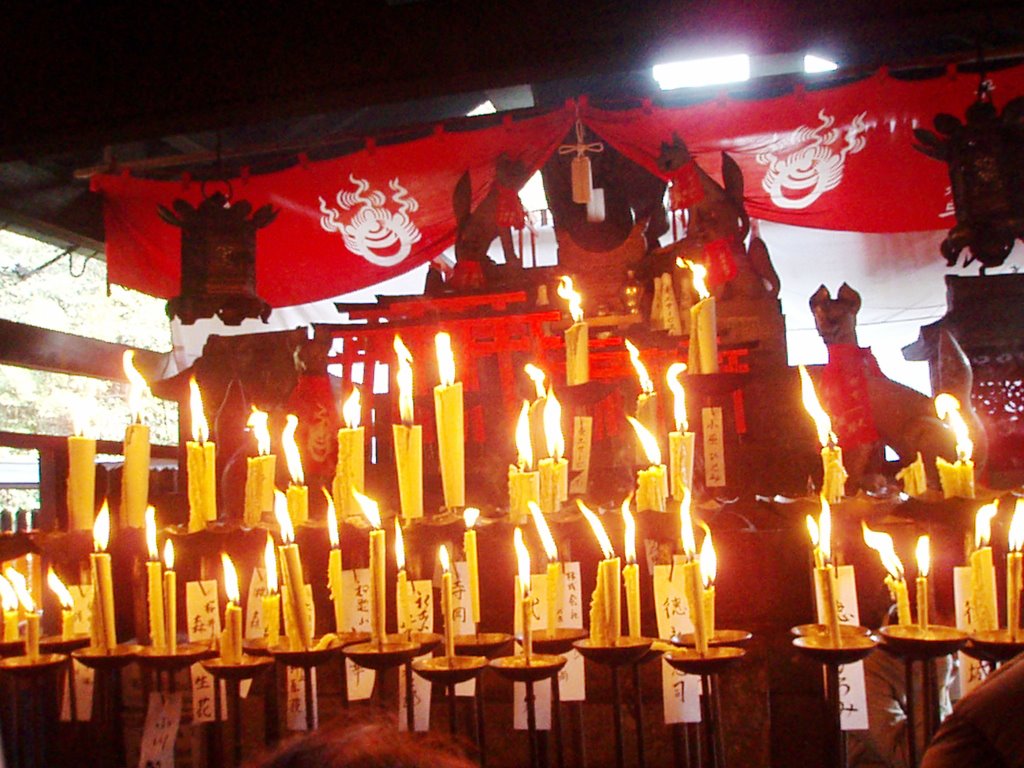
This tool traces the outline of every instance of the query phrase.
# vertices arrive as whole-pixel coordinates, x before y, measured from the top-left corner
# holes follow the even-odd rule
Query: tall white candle
[[[462,383],[455,380],[455,363],[449,334],[441,331],[435,338],[440,383],[434,388],[435,416],[443,493],[446,508],[461,508],[465,506],[465,458],[463,392]]]
[[[150,439],[149,428],[141,422],[142,399],[149,390],[147,383],[134,366],[134,350],[126,350],[123,355],[123,369],[129,381],[129,404],[132,421],[126,429],[124,444],[124,464],[122,472],[121,519],[130,527],[139,528],[143,527],[145,511],[148,505],[149,472],[150,466]]]

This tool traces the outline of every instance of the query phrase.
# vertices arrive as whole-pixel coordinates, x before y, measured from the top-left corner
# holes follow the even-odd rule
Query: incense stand
[[[448,699],[449,713],[449,731],[454,737],[457,732],[457,717],[455,687],[457,684],[478,678],[482,670],[487,666],[488,660],[481,656],[456,656],[450,657],[440,656],[424,659],[415,659],[412,664],[413,671],[429,682],[444,685]],[[407,698],[407,709],[413,708],[413,702]],[[479,689],[475,695],[479,696]]]
[[[126,753],[122,715],[123,706],[121,684],[121,670],[136,659],[140,646],[133,644],[121,644],[108,651],[89,647],[82,648],[71,653],[73,659],[94,670],[95,674],[93,717],[106,725],[106,738],[100,738],[101,742],[106,741],[115,754],[109,756],[112,765],[125,765]]]
[[[25,655],[0,658],[0,677],[12,684],[11,697],[14,703],[4,715],[14,737],[8,745],[11,768],[25,768],[50,765],[52,758],[49,752],[49,746],[55,734],[52,730],[60,720],[56,704],[60,699],[59,695],[60,685],[68,659],[65,654],[43,653],[32,657]]]
[[[573,643],[589,636],[588,630],[559,627],[554,630],[533,630],[531,634],[532,648],[536,653],[554,655],[564,655],[573,650]],[[555,675],[551,680],[552,694],[552,729],[554,733],[556,762],[558,768],[564,768],[565,762],[564,736],[562,724],[562,706],[559,675]],[[538,740],[538,752],[546,757],[548,748],[546,731],[539,731],[537,736]],[[574,711],[578,721],[580,734],[583,730],[582,702],[574,702]],[[582,756],[582,745],[577,745],[579,752]]]
[[[534,684],[543,680],[555,678],[566,663],[565,656],[533,653],[528,660],[525,655],[504,656],[493,659],[489,662],[490,667],[503,677],[514,682],[521,682],[526,684],[526,704],[530,757],[531,768],[537,768],[539,761],[534,690]]]
[[[455,636],[455,651],[457,655],[480,656],[490,659],[498,655],[513,639],[512,635],[505,633],[478,633]],[[475,687],[474,707],[476,744],[481,768],[486,768],[487,758],[484,723],[484,705],[483,676],[478,676]]]
[[[285,666],[302,669],[304,678],[304,684],[306,727],[309,732],[313,731],[316,725],[314,696],[311,675],[312,669],[325,663],[341,653],[343,646],[336,640],[332,639],[323,647],[319,647],[319,643],[315,640],[311,649],[292,650],[289,646],[281,645],[267,648],[267,652],[274,661]]]
[[[968,641],[967,634],[952,627],[937,625],[922,627],[916,625],[894,625],[881,627],[879,631],[882,641],[882,648],[889,653],[902,659],[905,666],[905,679],[907,710],[907,741],[910,766],[917,766],[917,750],[915,722],[915,704],[913,695],[915,662],[921,662],[922,670],[923,714],[925,745],[929,743],[938,727],[939,714],[938,695],[933,660],[956,652],[964,648]]]
[[[1024,651],[1024,631],[1018,630],[1016,636],[1012,636],[1008,628],[974,633],[969,636],[967,645],[963,648],[963,652],[972,657],[991,664],[996,667],[1002,663],[1008,661]]]
[[[253,679],[262,674],[274,664],[271,658],[243,654],[240,661],[236,663],[229,663],[218,657],[205,660],[201,662],[204,669],[211,674],[215,681],[225,681],[227,713],[231,716],[233,733],[232,765],[237,766],[241,763],[242,753],[242,734],[240,697],[240,685],[243,680]],[[214,718],[219,728],[223,729],[221,694],[220,686],[215,684],[214,700],[215,706]],[[223,750],[223,736],[219,742],[219,750]]]
[[[792,643],[800,653],[812,660],[823,665],[825,672],[824,702],[832,723],[828,745],[828,765],[843,768],[847,766],[846,741],[841,719],[843,710],[839,686],[839,667],[863,660],[876,648],[876,642],[865,628],[845,625],[840,626],[839,643],[833,643],[824,625],[802,625],[792,629],[793,634],[797,634]]]
[[[597,645],[588,638],[576,641],[573,646],[587,660],[609,668],[611,675],[613,699],[612,704],[616,762],[617,768],[623,768],[625,763],[623,726],[622,721],[622,693],[619,669],[624,666],[636,666],[647,653],[653,643],[653,639],[640,637],[621,637],[612,645]],[[642,738],[642,734],[638,734],[638,738]]]

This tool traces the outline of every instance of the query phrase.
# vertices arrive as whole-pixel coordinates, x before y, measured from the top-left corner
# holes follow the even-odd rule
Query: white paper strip
[[[653,587],[657,616],[659,637],[666,639],[677,633],[684,634],[693,632],[693,627],[684,590],[682,566],[684,559],[681,555],[674,555],[674,566],[662,564],[653,565]],[[666,724],[700,722],[700,676],[684,674],[672,668],[666,661],[662,660],[662,685],[664,720]]]
[[[343,593],[346,598],[345,617],[351,623],[346,631],[357,632],[369,632],[371,628],[369,598],[370,577],[368,568],[343,571],[342,575]],[[346,673],[348,696],[349,701],[357,701],[369,699],[373,691],[375,680],[375,672],[361,667],[346,658]]]
[[[73,683],[75,687],[75,719],[81,721],[91,720],[95,671],[74,660],[73,665]],[[71,593],[74,602],[72,619],[75,635],[86,635],[90,633],[92,597],[92,585],[69,585],[68,589]],[[61,721],[72,720],[69,683],[65,676],[61,713]]]
[[[187,636],[190,643],[214,643],[221,630],[218,594],[218,584],[216,580],[188,581],[186,587]],[[193,722],[210,722],[214,720],[215,709],[213,677],[197,662],[190,669],[193,698]],[[222,720],[227,714],[222,711]]]
[[[305,687],[307,683],[306,676],[303,669],[288,667],[286,671],[287,701],[287,728],[296,731],[303,731],[307,728]],[[305,584],[305,609],[311,626],[315,626],[315,607],[313,601],[312,584]],[[316,728],[318,723],[316,669],[312,668],[310,672],[309,683],[312,689],[313,715],[313,727]]]
[[[953,568],[954,588],[955,618],[957,628],[969,633],[975,630],[971,600],[971,575],[972,569],[968,566],[958,566]],[[958,679],[961,697],[980,685],[988,675],[989,669],[988,665],[959,651],[958,656],[959,664]],[[992,583],[993,594],[997,594],[995,582]],[[995,574],[993,569],[993,582],[995,581]]]
[[[868,726],[868,716],[865,678],[863,661],[839,667],[840,699],[843,707],[842,720],[842,730],[866,730]],[[859,625],[859,613],[854,568],[850,564],[837,567],[838,594],[837,602],[840,624]],[[818,622],[824,623],[824,602],[820,590],[820,583],[815,579],[815,594]]]
[[[182,694],[178,692],[171,694],[150,692],[140,750],[139,768],[173,768],[175,742],[180,722],[182,707]]]
[[[434,632],[433,589],[431,580],[416,580],[412,582],[413,602],[411,621],[413,632],[418,633]],[[429,731],[431,694],[431,684],[418,675],[413,674],[414,730],[418,732]],[[407,730],[405,666],[399,667],[399,731]],[[425,654],[417,658],[429,658],[431,654]]]

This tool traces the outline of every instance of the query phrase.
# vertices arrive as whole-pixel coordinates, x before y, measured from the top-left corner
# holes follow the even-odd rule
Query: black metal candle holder
[[[976,659],[987,662],[996,666],[1013,658],[1024,651],[1024,632],[1018,632],[1016,636],[1012,636],[1008,628],[989,631],[972,633],[968,639],[967,645],[963,648],[963,652]]]
[[[82,648],[71,653],[73,659],[94,670],[95,676],[93,709],[94,717],[106,731],[105,737],[98,740],[113,750],[113,755],[108,755],[114,765],[126,765],[125,730],[123,726],[123,705],[121,683],[121,671],[128,665],[134,662],[141,646],[131,643],[118,645],[108,651],[89,647]]]
[[[454,641],[456,655],[482,656],[488,659],[496,657],[513,641],[512,635],[505,633],[478,633],[456,636]],[[478,751],[478,757],[481,768],[486,768],[487,760],[487,754],[484,721],[484,705],[483,676],[478,676],[475,688],[474,707],[476,744]]]
[[[411,663],[414,658],[423,653],[422,646],[418,641],[405,639],[406,635],[389,635],[377,642],[371,641],[345,646],[342,650],[343,655],[358,665],[381,673],[404,665],[406,669],[406,700],[410,705],[406,707],[407,721],[407,728],[410,733],[414,730],[414,713],[412,704],[412,676]]]
[[[204,669],[218,682],[225,681],[227,714],[231,717],[233,734],[232,765],[239,766],[242,758],[242,747],[241,702],[240,687],[243,680],[253,679],[263,674],[274,665],[273,659],[263,656],[252,656],[244,653],[238,662],[227,662],[219,657],[207,659],[201,662]],[[220,685],[218,683],[215,687],[215,721],[222,729],[222,705]],[[222,750],[223,737],[219,742]],[[218,762],[224,762],[222,757]]]
[[[536,710],[534,692],[534,684],[543,680],[555,678],[567,662],[566,657],[559,655],[532,653],[528,662],[524,655],[498,657],[490,661],[490,667],[501,676],[512,681],[526,683],[526,701],[528,733],[531,768],[536,768],[540,764],[536,720]]]
[[[487,658],[480,656],[456,656],[450,657],[441,656],[429,658],[413,660],[412,670],[429,682],[445,686],[449,710],[449,731],[454,736],[457,732],[457,716],[455,686],[460,683],[478,678],[481,672],[488,664]],[[407,708],[412,708],[412,702],[407,700]],[[479,696],[479,689],[475,695]]]
[[[65,654],[41,653],[35,656],[13,656],[0,659],[0,675],[11,687],[11,705],[4,716],[14,737],[7,745],[10,768],[26,768],[51,765],[50,745],[55,744],[55,728],[60,716],[54,703],[59,701],[60,682],[69,659]]]
[[[326,663],[342,653],[343,647],[341,642],[332,637],[323,643],[315,642],[313,648],[294,650],[284,644],[267,648],[267,652],[274,661],[288,667],[303,669],[304,681],[306,724],[307,732],[314,730],[316,720],[314,716],[315,712],[315,705],[311,675],[311,669]]]
[[[161,692],[176,693],[176,675],[181,671],[189,668],[193,664],[216,656],[217,652],[208,644],[182,644],[176,646],[174,650],[158,649],[151,646],[143,646],[138,649],[137,660],[142,670],[155,672],[156,678],[156,690]]]

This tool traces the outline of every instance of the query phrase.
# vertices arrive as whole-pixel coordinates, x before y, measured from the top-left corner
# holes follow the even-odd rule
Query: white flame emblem
[[[865,122],[866,112],[862,112],[853,119],[847,129],[833,128],[835,117],[827,115],[823,109],[817,114],[821,124],[814,128],[802,125],[783,138],[776,137],[766,149],[756,155],[757,163],[769,166],[761,185],[776,206],[783,209],[806,209],[825,193],[839,186],[842,180],[845,160],[848,155],[858,153],[866,147],[867,140],[863,134],[875,126]],[[845,136],[845,144],[836,151],[835,145]]]
[[[320,197],[321,227],[328,232],[338,232],[342,237],[347,249],[377,266],[392,267],[403,261],[410,253],[413,245],[421,239],[421,234],[408,215],[418,210],[419,204],[399,182],[398,178],[392,179],[388,185],[392,192],[391,202],[397,210],[389,208],[387,195],[379,190],[372,190],[368,181],[349,175],[349,181],[357,188],[354,192],[339,190],[335,198],[341,210],[329,207],[324,199]],[[357,209],[346,224],[338,219],[342,211],[348,211]]]

